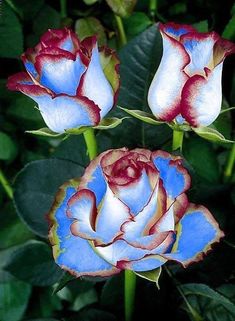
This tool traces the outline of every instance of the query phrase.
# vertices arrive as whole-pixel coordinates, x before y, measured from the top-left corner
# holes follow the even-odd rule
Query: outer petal
[[[139,260],[129,261],[131,262],[126,261],[122,261],[118,262],[118,267],[121,269],[125,269],[132,270],[137,272],[141,272],[148,271],[155,269],[161,266],[168,261],[164,258],[158,255],[149,255]]]
[[[88,67],[82,78],[81,82],[78,88],[78,94],[84,96],[88,97],[89,99],[93,101],[100,107],[101,111],[101,119],[105,116],[112,107],[114,103],[114,93],[112,88],[109,82],[106,78],[102,69],[98,50],[97,43],[93,48],[90,62]]]
[[[54,204],[49,215],[49,218],[52,224],[49,234],[49,238],[53,248],[53,253],[56,263],[64,269],[77,276],[77,277],[86,275],[106,277],[120,272],[120,270],[116,268],[95,253],[92,246],[90,245],[88,241],[72,235],[70,230],[70,226],[73,221],[66,216],[67,203],[70,197],[76,192],[76,188],[68,183],[61,187],[58,193]]]
[[[93,126],[98,124],[100,119],[99,112],[99,108],[91,101],[85,97],[73,97],[64,95],[60,95],[53,98],[49,95],[45,95],[37,96],[31,95],[29,96],[38,103],[39,109],[45,122],[50,129],[55,132],[59,133],[63,133],[67,129],[72,128],[76,128],[84,126]]]
[[[224,234],[219,228],[218,224],[215,220],[211,214],[206,208],[202,206],[198,206],[191,203],[185,214],[179,222],[176,227],[177,237],[171,253],[163,255],[165,258],[178,261],[184,266],[186,266],[191,263],[196,262],[202,259],[204,254],[205,254],[210,250],[213,243],[218,242],[220,238],[224,236]]]
[[[201,33],[195,32],[193,33],[189,33],[185,35],[181,36],[180,40],[190,57],[190,61],[188,65],[184,69],[188,76],[199,75],[205,75],[204,67],[210,68],[214,68],[213,61],[213,48],[215,44],[219,37],[215,32],[207,33]]]
[[[207,68],[206,71],[207,76],[205,77],[199,75],[195,75],[187,81],[183,89],[182,94],[182,104],[181,111],[182,115],[193,127],[206,126],[210,125],[218,116],[220,112],[221,108],[222,98],[222,86],[221,82],[222,72],[223,63],[220,63],[215,69],[211,71]]]
[[[56,49],[56,53],[52,54],[52,49],[48,50],[47,48],[47,53],[42,53],[37,56],[36,59],[35,67],[38,72],[40,77],[39,82],[44,86],[52,90],[54,93],[59,94],[64,93],[70,95],[75,96],[81,77],[84,72],[86,68],[82,62],[79,53],[73,59],[73,55],[66,54],[61,50]]]
[[[188,77],[183,71],[184,67],[189,61],[189,57],[187,53],[181,43],[168,35],[163,29],[160,29],[162,35],[163,41],[163,56],[157,71],[150,86],[148,94],[148,102],[149,106],[153,113],[158,119],[166,121],[172,121],[180,112],[181,91]]]
[[[177,24],[173,22],[168,22],[170,23],[162,24],[160,22],[160,29],[173,38],[177,40],[179,40],[181,36],[189,33],[196,32],[198,32],[192,26],[183,24]]]
[[[190,177],[186,169],[181,165],[182,161],[181,157],[175,157],[170,154],[166,152],[161,151],[157,151],[152,153],[152,159],[154,164],[160,173],[160,177],[163,181],[163,185],[166,191],[167,195],[171,200],[176,198],[182,193],[188,189],[189,189],[191,181]]]

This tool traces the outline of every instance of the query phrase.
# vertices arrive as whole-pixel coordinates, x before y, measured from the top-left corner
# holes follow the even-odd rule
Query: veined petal
[[[220,112],[221,108],[222,100],[222,72],[223,62],[218,65],[211,71],[208,69],[206,69],[206,78],[200,75],[196,75],[190,78],[186,83],[182,91],[182,103],[181,112],[183,117],[194,127],[207,126],[211,124],[218,116]]]
[[[40,78],[39,82],[44,86],[52,90],[54,93],[59,94],[63,93],[70,95],[75,96],[81,77],[84,72],[86,68],[83,63],[78,53],[74,59],[69,55],[65,56],[64,57],[64,53],[52,54],[50,49],[47,53],[42,53],[37,56],[36,59],[35,67],[39,74]],[[56,52],[59,50],[57,48]]]
[[[88,241],[76,236],[72,235],[70,228],[73,219],[68,218],[66,214],[68,200],[76,193],[76,187],[69,183],[63,185],[60,189],[57,195],[53,206],[49,214],[49,218],[52,224],[50,228],[49,237],[51,243],[53,247],[53,253],[56,263],[62,268],[78,277],[81,276],[97,276],[106,277],[120,272],[120,270],[110,264],[98,255],[97,255]]]
[[[110,84],[106,78],[102,69],[97,44],[95,44],[93,48],[90,62],[88,67],[81,80],[77,93],[80,95],[88,97],[89,99],[93,101],[98,105],[101,110],[101,119],[105,116],[112,107],[114,103],[114,93],[112,88]]]
[[[186,169],[181,165],[182,161],[181,157],[175,157],[170,154],[166,152],[161,151],[157,151],[152,153],[152,159],[156,167],[160,173],[160,178],[161,178],[168,197],[172,200],[179,196],[180,194],[189,189],[191,181],[190,177]]]
[[[38,103],[39,109],[45,122],[49,128],[53,131],[57,133],[63,133],[66,129],[73,128],[78,128],[84,126],[93,126],[98,124],[100,120],[99,109],[92,101],[85,97],[73,97],[65,95],[59,95],[54,98],[52,98],[49,94],[45,95],[28,95]]]
[[[216,42],[219,38],[219,35],[214,32],[206,33],[201,33],[195,32],[193,33],[189,33],[185,35],[181,36],[180,40],[190,57],[190,61],[188,65],[184,69],[188,76],[192,77],[194,75],[200,75],[205,76],[205,67],[212,69],[214,68],[213,61],[213,48]]]
[[[122,261],[118,262],[118,267],[121,269],[125,269],[132,270],[137,272],[141,272],[148,271],[155,269],[161,266],[168,261],[164,258],[158,255],[149,255],[139,260],[127,261]]]
[[[197,262],[203,258],[203,254],[205,254],[210,250],[213,243],[218,242],[220,238],[224,236],[224,234],[219,228],[218,224],[215,220],[211,214],[206,208],[202,206],[198,206],[194,204],[190,204],[189,208],[176,226],[177,237],[171,253],[162,255],[164,257],[171,260],[175,260],[181,263],[185,267],[189,264],[193,262]]]
[[[168,35],[165,31],[160,29],[162,35],[163,41],[163,55],[159,66],[150,86],[148,94],[148,102],[149,106],[156,118],[161,120],[170,122],[180,113],[180,109],[181,93],[183,87],[188,78],[188,76],[183,72],[184,68],[189,62],[189,57],[187,53],[181,43]]]

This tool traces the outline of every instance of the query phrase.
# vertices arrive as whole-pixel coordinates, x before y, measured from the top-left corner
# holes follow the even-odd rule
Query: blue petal
[[[41,84],[47,88],[51,89],[54,93],[58,94],[62,93],[74,96],[76,95],[77,90],[81,77],[85,70],[85,67],[82,62],[78,54],[75,61],[64,57],[60,58],[56,58],[56,56],[52,56],[51,58],[47,57],[42,57],[40,63],[42,67],[41,68],[40,84]]]
[[[104,178],[102,170],[100,165],[97,165],[91,175],[92,175],[92,179],[87,183],[87,188],[93,192],[96,196],[96,205],[98,206],[103,198],[106,192],[107,188],[107,184]]]
[[[29,73],[36,79],[38,78],[38,73],[35,68],[33,63],[29,61],[25,61],[25,62],[24,64],[27,71]]]
[[[138,272],[143,272],[152,270],[157,268],[163,265],[167,260],[157,255],[151,255],[136,261],[128,262],[126,265],[126,267],[124,263],[123,267],[125,267],[129,269]]]
[[[78,275],[96,275],[105,276],[119,271],[102,258],[96,254],[92,247],[88,241],[72,235],[70,229],[71,224],[73,220],[68,218],[66,214],[67,203],[70,198],[76,191],[76,189],[72,187],[68,187],[65,192],[65,196],[58,207],[54,215],[54,217],[58,225],[55,232],[60,243],[55,245],[59,247],[55,260],[57,264],[63,268]]]
[[[84,126],[94,126],[99,120],[99,112],[98,108],[94,104],[94,103],[82,98],[78,97],[71,97],[63,95],[53,98],[49,94],[33,96],[33,94],[29,96],[36,101],[39,105],[39,109],[45,122],[49,128],[53,131],[57,133],[63,133],[67,129],[72,128],[76,128]]]
[[[164,257],[181,262],[184,265],[186,265],[201,258],[202,253],[206,253],[211,247],[211,244],[218,241],[220,237],[223,237],[223,232],[219,228],[217,223],[207,209],[201,206],[196,207],[191,205],[191,207],[187,211],[176,227],[177,237],[171,253],[164,255]]]
[[[173,199],[180,195],[182,193],[189,187],[190,179],[189,175],[188,175],[186,170],[181,166],[179,167],[177,162],[175,163],[169,163],[173,160],[172,159],[169,153],[168,155],[167,153],[168,157],[156,153],[156,154],[157,155],[153,156],[153,160],[154,164],[159,171],[160,173],[160,177],[163,181],[163,185],[167,193],[167,196]]]

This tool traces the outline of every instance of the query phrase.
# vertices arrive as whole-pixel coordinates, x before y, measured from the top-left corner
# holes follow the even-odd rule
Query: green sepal
[[[124,119],[126,119],[130,117],[125,117],[118,119],[120,118],[114,117],[110,117],[112,118],[106,118],[102,119],[100,123],[97,126],[93,127],[94,129],[103,130],[111,129],[116,127],[120,125]]]
[[[53,286],[53,294],[52,292],[53,296],[55,294],[62,289],[71,281],[75,279],[76,279],[76,277],[67,272],[64,272],[62,276],[58,282]]]
[[[152,270],[144,272],[133,272],[140,277],[148,280],[152,282],[156,283],[157,288],[160,289],[159,283],[159,279],[162,271],[162,269],[160,266],[159,268]]]
[[[132,116],[138,119],[143,121],[144,122],[154,125],[160,125],[164,123],[166,123],[165,122],[157,120],[154,116],[153,114],[149,113],[139,110],[132,110],[124,108],[119,106],[119,108]]]
[[[37,129],[39,130],[34,130],[26,131],[26,133],[33,134],[33,135],[49,137],[56,138],[64,136],[64,133],[56,133],[50,130],[49,128],[45,127],[46,128]]]
[[[219,132],[217,130],[210,127],[201,127],[197,128],[192,128],[192,129],[196,134],[205,139],[213,142],[220,143],[234,143],[235,141],[229,140],[228,140]]]

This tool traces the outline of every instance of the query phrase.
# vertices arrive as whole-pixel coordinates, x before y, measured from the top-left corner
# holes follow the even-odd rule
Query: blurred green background
[[[235,1],[193,0],[161,0],[157,1],[107,0],[54,1],[44,0],[5,0],[0,3],[0,169],[15,190],[14,199],[0,186],[0,321],[94,321],[123,321],[123,275],[119,275],[105,281],[81,279],[75,280],[63,272],[54,264],[47,238],[47,224],[45,216],[52,203],[55,192],[65,180],[82,174],[88,160],[82,136],[70,137],[66,140],[33,136],[25,133],[26,130],[37,129],[45,126],[33,101],[20,93],[10,92],[6,89],[6,77],[24,69],[20,57],[24,50],[38,43],[41,35],[49,28],[59,28],[65,26],[73,28],[81,39],[97,33],[100,45],[107,45],[117,50],[121,61],[121,88],[118,103],[124,107],[149,111],[146,102],[146,91],[159,63],[162,51],[161,38],[154,23],[172,21],[194,25],[198,30],[204,32],[215,30],[228,40],[235,41]],[[177,321],[198,320],[213,321],[231,321],[235,319],[235,173],[225,174],[232,145],[212,144],[189,132],[184,139],[183,156],[194,181],[189,194],[191,201],[207,206],[219,222],[226,236],[204,260],[185,269],[175,264],[168,264],[168,272],[164,270],[159,281],[160,291],[154,283],[138,279],[134,320],[171,318]],[[96,133],[100,151],[121,146],[171,150],[171,130],[166,125],[154,126],[144,124],[137,120],[129,119],[115,129]],[[223,108],[235,107],[235,56],[226,59],[223,75]],[[231,111],[220,115],[213,126],[229,139],[234,139],[234,125]],[[113,110],[112,115],[125,116],[121,111]],[[119,29],[122,24],[125,34]]]

